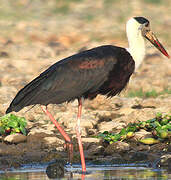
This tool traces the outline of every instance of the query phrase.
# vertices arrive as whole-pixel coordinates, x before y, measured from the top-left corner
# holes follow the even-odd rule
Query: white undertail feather
[[[145,56],[145,42],[143,37],[141,33],[141,29],[140,28],[141,24],[140,24],[133,18],[132,18],[127,22],[126,27],[127,36],[128,38],[129,48],[127,48],[127,49],[133,58],[135,62],[135,71],[136,71],[138,67],[139,67],[143,60]]]

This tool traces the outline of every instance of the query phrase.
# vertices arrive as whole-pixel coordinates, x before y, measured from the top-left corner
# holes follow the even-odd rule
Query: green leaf
[[[163,118],[160,122],[161,125],[166,125],[169,121],[169,119],[165,118]]]
[[[5,129],[2,127],[0,127],[0,133],[1,135],[5,134]]]
[[[127,134],[127,130],[124,128],[122,128],[119,134],[123,135]]]
[[[26,134],[26,129],[22,126],[20,126],[20,130],[25,136]]]
[[[141,141],[143,141],[147,144],[149,143],[153,144],[163,140],[163,139],[171,137],[171,115],[164,115],[161,113],[157,113],[155,118],[147,120],[147,121],[140,122],[140,121],[137,123],[129,123],[127,127],[126,128],[122,128],[120,132],[118,134],[110,133],[107,131],[104,132],[99,135],[100,137],[104,139],[110,143],[117,141],[122,141],[128,138],[133,136],[134,132],[137,132],[140,128],[148,131],[151,132],[154,137],[158,136],[158,138],[157,140],[152,138],[150,140],[149,138],[144,140]]]
[[[18,122],[16,121],[9,121],[7,125],[9,127],[14,128],[18,127]]]
[[[166,124],[168,125],[163,125],[161,128],[161,129],[166,130],[170,130],[171,132],[171,123]]]
[[[159,140],[152,138],[144,138],[146,139],[142,139],[138,141],[141,142],[141,143],[150,145],[151,144],[155,144],[161,142]]]
[[[11,129],[10,133],[20,132],[20,131],[26,135],[26,131],[25,128],[27,124],[26,121],[26,119],[22,117],[19,117],[13,114],[9,114],[5,115],[1,117],[0,118],[0,122],[1,128],[0,132],[1,134],[5,134],[6,132],[5,130],[12,128]]]
[[[162,126],[160,126],[156,128],[156,131],[159,132],[162,128]]]
[[[141,128],[144,128],[146,124],[146,122],[142,121],[144,122],[140,122],[139,125]]]
[[[161,131],[160,132],[159,137],[163,139],[168,138],[169,133],[167,132],[169,131],[163,130]]]
[[[161,118],[162,117],[162,113],[161,112],[157,112],[156,114],[156,118]]]
[[[14,129],[16,133],[20,133],[20,127],[19,129],[18,127]]]
[[[153,123],[157,126],[155,127],[160,127],[162,125],[157,121],[156,121]]]
[[[127,128],[127,132],[131,132],[129,131],[134,132],[137,130],[137,127],[135,126],[131,126]]]
[[[109,132],[107,131],[105,131],[101,134],[109,134]]]
[[[17,121],[17,116],[16,116],[12,114],[11,113],[9,119],[15,121]]]
[[[128,138],[130,138],[134,136],[134,132],[130,131],[129,131],[126,136]]]

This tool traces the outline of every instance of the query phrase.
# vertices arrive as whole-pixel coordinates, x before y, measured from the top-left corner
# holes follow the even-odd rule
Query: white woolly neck
[[[127,48],[127,49],[133,58],[135,62],[135,71],[136,71],[138,67],[139,67],[143,60],[145,56],[145,44],[144,39],[141,33],[140,26],[140,24],[133,18],[129,19],[126,25],[126,30],[129,44],[129,48]]]

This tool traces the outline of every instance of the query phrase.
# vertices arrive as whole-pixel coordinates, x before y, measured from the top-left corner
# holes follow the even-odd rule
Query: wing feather
[[[56,63],[50,67],[33,80],[27,85],[17,93],[16,97],[14,98],[6,112],[8,113],[12,111],[18,111],[22,109],[22,108],[26,106],[38,104],[47,105],[51,103],[54,104],[59,104],[68,101],[70,101],[85,95],[85,94],[92,93],[96,92],[104,83],[108,78],[110,72],[113,68],[117,62],[116,53],[116,49],[111,46],[102,46],[97,48],[96,48],[82,52],[64,59]]]

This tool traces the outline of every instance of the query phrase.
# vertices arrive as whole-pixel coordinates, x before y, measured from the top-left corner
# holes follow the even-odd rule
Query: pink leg
[[[47,107],[43,108],[45,107],[41,106],[42,111],[46,114],[57,128],[59,131],[63,136],[66,142],[69,149],[69,161],[71,164],[73,157],[73,145],[70,138],[62,128],[59,124],[54,118],[51,114],[47,109]]]
[[[82,172],[86,172],[86,167],[84,154],[83,149],[82,140],[81,142],[80,127],[81,114],[82,108],[82,103],[81,99],[82,98],[78,99],[78,111],[77,118],[76,133],[78,141],[79,148],[81,160],[82,168]]]

